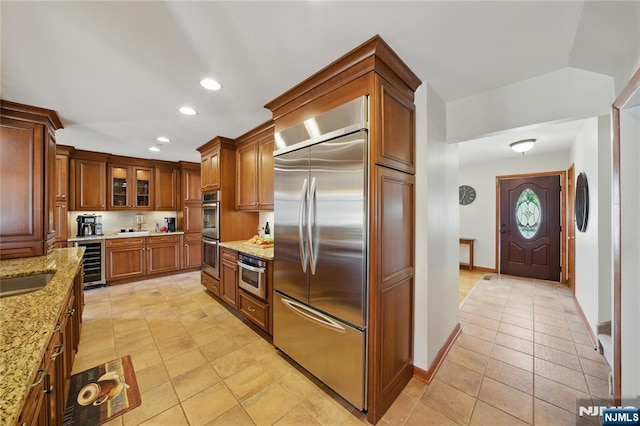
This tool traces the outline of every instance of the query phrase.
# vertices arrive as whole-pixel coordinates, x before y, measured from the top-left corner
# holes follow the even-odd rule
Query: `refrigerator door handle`
[[[299,243],[300,259],[303,272],[307,272],[308,257],[305,248],[303,230],[303,223],[307,202],[307,178],[305,178],[303,182],[302,189],[300,194],[298,231]]]
[[[311,186],[309,193],[309,205],[308,210],[307,229],[309,248],[309,259],[311,274],[315,275],[316,269],[316,257],[317,251],[314,246],[313,230],[315,226],[316,192],[316,178],[312,177]]]
[[[310,310],[309,308],[295,301],[283,298],[281,300],[283,304],[296,313],[312,321],[320,324],[320,325],[328,327],[342,333],[346,333],[346,329],[337,322],[331,318],[319,312]]]

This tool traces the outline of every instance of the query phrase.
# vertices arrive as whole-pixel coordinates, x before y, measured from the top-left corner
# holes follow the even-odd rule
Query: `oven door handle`
[[[218,243],[214,241],[214,242],[209,241],[205,239],[202,239],[202,241],[204,244],[213,245],[217,246],[218,244]]]
[[[254,267],[250,265],[248,265],[240,261],[237,261],[238,266],[240,266],[240,267],[254,272],[263,273],[265,272],[265,268]]]

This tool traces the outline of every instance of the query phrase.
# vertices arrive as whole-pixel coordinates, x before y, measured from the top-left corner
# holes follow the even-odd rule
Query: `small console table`
[[[469,262],[468,264],[460,263],[460,266],[468,266],[468,270],[471,271],[473,270],[474,262],[474,243],[475,239],[460,238],[459,241],[460,244],[465,244],[469,246]]]

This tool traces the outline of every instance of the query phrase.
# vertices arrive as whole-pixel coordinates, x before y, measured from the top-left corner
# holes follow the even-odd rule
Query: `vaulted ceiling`
[[[271,118],[263,105],[378,33],[418,76],[431,85],[446,103],[566,67],[580,68],[619,78],[627,74],[638,58],[640,1],[505,1],[388,1],[223,2],[215,1],[29,2],[4,0],[0,3],[1,69],[0,96],[4,99],[57,110],[66,128],[58,133],[58,142],[78,148],[146,158],[199,161],[195,148],[217,135],[234,138]],[[205,91],[198,83],[205,76],[216,78],[224,87],[218,92]],[[161,135],[172,139],[156,154],[147,150]],[[186,103],[198,110],[197,116],[182,116],[177,109]]]

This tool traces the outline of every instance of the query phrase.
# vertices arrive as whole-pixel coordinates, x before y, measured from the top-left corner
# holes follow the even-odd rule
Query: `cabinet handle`
[[[66,209],[66,206],[64,205],[61,206],[62,209]]]
[[[38,372],[40,373],[40,378],[29,387],[33,388],[37,386],[42,383],[46,375],[46,371],[42,369],[41,368]]]
[[[51,394],[53,392],[54,388],[54,387],[52,384],[49,389],[44,390],[44,393],[47,394]]]
[[[62,343],[61,345],[57,345],[56,348],[59,348],[59,351],[51,355],[51,360],[54,360],[60,355],[64,352],[64,346]]]
[[[253,307],[249,305],[247,309],[249,310],[247,311],[254,312],[255,312],[255,308],[253,308]]]
[[[73,317],[75,313],[75,308],[73,309],[68,311],[68,315],[69,317]]]
[[[55,330],[54,328],[53,333],[56,333],[60,331],[61,327],[61,323],[59,321],[56,325]]]

